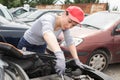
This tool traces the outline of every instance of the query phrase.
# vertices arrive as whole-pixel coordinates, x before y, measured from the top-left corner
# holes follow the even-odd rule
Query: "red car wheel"
[[[90,57],[87,62],[87,66],[88,65],[91,67],[100,71],[102,71],[106,70],[107,66],[108,68],[108,63],[109,59],[107,53],[105,51],[101,50],[98,50],[94,51],[92,55]]]

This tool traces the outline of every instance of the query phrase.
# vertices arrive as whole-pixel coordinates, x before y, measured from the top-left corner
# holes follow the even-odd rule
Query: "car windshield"
[[[100,12],[94,13],[86,17],[85,18],[83,22],[80,24],[84,24],[82,25],[84,26],[87,27],[85,26],[92,27],[93,27],[97,29],[97,28],[100,29],[105,29],[111,26],[117,21],[120,19],[120,13],[110,12],[106,12],[108,11],[104,12]]]

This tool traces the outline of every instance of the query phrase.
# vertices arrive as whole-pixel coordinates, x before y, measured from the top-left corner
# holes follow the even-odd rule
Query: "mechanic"
[[[20,40],[18,44],[18,48],[21,49],[24,47],[27,49],[25,50],[32,51],[42,53],[44,53],[46,48],[46,44],[51,48],[55,55],[57,59],[56,58],[56,63],[55,68],[56,72],[60,75],[62,75],[64,74],[66,65],[65,64],[65,58],[62,50],[61,49],[57,40],[58,35],[62,32],[63,32],[66,43],[75,61],[76,65],[77,65],[83,69],[82,64],[79,60],[77,53],[76,48],[73,41],[72,36],[70,34],[69,29],[73,27],[83,21],[84,17],[84,13],[82,9],[80,7],[74,6],[69,6],[61,15],[53,14],[46,14],[42,16],[33,24],[31,28],[30,28],[25,32],[23,36]]]

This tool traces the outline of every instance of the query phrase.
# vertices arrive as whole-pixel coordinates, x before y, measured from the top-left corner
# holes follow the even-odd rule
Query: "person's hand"
[[[55,55],[57,59],[55,60],[56,62],[55,69],[58,74],[59,75],[63,75],[65,72],[65,67],[66,67],[65,63],[65,59],[64,55],[62,51],[57,51],[56,53],[55,51]]]
[[[79,59],[75,59],[75,61],[76,65],[80,67],[81,69],[94,70],[96,70],[91,67],[85,64],[82,63],[82,61],[81,63]]]
[[[75,59],[75,61],[76,65],[80,67],[82,69],[84,69],[82,61],[81,63],[79,59]]]

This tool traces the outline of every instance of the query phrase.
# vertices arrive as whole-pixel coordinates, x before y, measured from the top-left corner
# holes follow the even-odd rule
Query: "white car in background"
[[[37,10],[37,8],[33,8],[31,7],[28,9],[27,9],[24,7],[15,7],[17,8],[13,8],[9,9],[10,13],[14,16],[12,17],[16,17],[24,13],[29,12],[33,12]]]
[[[0,5],[0,16],[2,16],[8,20],[11,21],[15,20],[14,19],[12,15],[7,8],[7,7],[1,4]]]
[[[21,22],[27,23],[27,24],[31,25],[39,18],[43,15],[48,13],[52,13],[59,14],[63,12],[65,10],[57,9],[41,9],[37,10],[31,13],[31,14],[27,16],[22,18],[16,19],[16,21]]]

